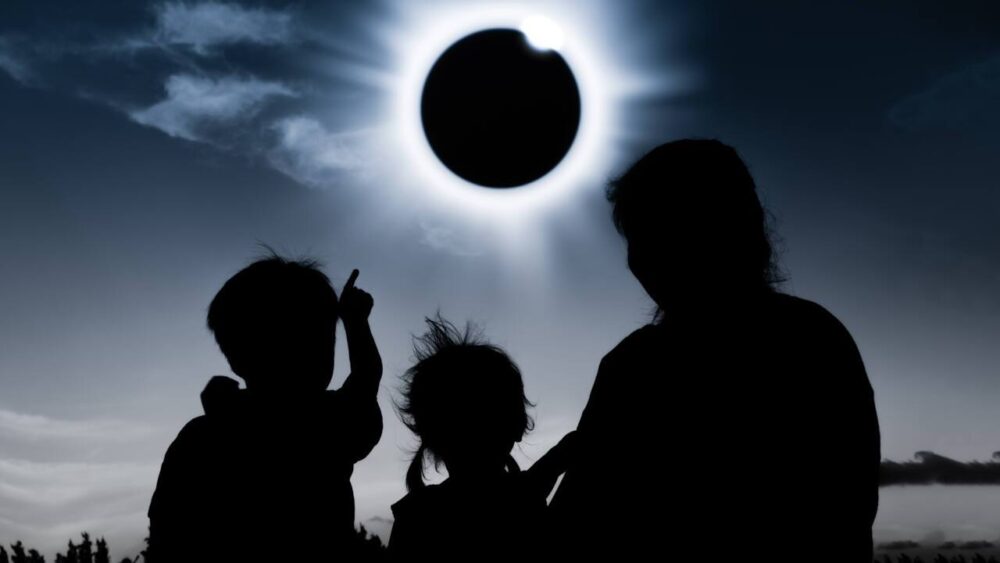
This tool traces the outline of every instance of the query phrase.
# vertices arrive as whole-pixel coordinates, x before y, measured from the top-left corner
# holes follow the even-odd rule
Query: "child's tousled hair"
[[[502,349],[486,341],[474,325],[468,324],[463,331],[439,315],[425,319],[428,329],[424,335],[414,338],[414,354],[416,362],[402,377],[401,401],[395,405],[403,422],[421,441],[405,476],[408,491],[425,487],[424,461],[426,457],[437,465],[442,461],[440,448],[443,436],[460,434],[465,438],[477,438],[462,434],[471,432],[483,437],[492,431],[517,441],[533,428],[534,423],[527,411],[532,405],[525,396],[523,382],[519,368]],[[456,418],[474,414],[479,428],[469,428]],[[517,472],[517,465],[508,455],[507,468]]]
[[[338,297],[329,280],[316,261],[308,259],[295,260],[282,257],[266,246],[267,253],[231,277],[216,294],[208,308],[207,325],[236,374],[246,378],[254,371],[279,371],[298,355],[305,344],[328,337],[332,343],[339,314]]]

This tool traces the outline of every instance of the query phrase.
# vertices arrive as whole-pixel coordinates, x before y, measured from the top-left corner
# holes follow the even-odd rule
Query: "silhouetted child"
[[[533,427],[519,369],[501,348],[488,344],[468,327],[464,333],[442,318],[426,320],[430,330],[415,342],[416,363],[404,376],[403,401],[399,408],[403,421],[421,441],[406,477],[409,493],[392,507],[395,519],[388,549],[393,560],[420,561],[438,560],[455,561],[530,559],[538,556],[545,522],[546,499],[571,455],[571,441],[568,436],[524,473],[510,455],[512,448]],[[437,485],[424,484],[424,459],[446,467],[449,478]]]
[[[206,414],[187,423],[166,453],[149,511],[150,525],[149,560],[154,563],[189,561],[301,561],[351,560],[354,536],[354,500],[350,480],[354,463],[366,457],[381,437],[382,421],[376,396],[383,367],[367,321],[373,304],[371,296],[353,286],[359,272],[354,270],[339,300],[327,277],[310,261],[291,261],[274,256],[253,263],[228,280],[209,306],[208,325],[234,373],[243,379],[247,388],[240,390],[237,381],[219,376],[212,379],[201,396]],[[332,379],[337,319],[343,319],[352,371],[339,391],[326,390]]]

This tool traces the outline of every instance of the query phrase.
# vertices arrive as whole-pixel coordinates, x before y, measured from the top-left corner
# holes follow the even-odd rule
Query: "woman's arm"
[[[529,493],[535,498],[546,499],[554,487],[559,476],[565,472],[576,454],[576,432],[572,431],[567,434],[554,446],[525,472]]]

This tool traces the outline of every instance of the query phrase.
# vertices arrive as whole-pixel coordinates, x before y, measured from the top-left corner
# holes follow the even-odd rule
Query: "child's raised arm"
[[[351,371],[344,385],[344,389],[351,389],[361,397],[375,399],[383,369],[381,358],[369,326],[369,316],[373,307],[373,299],[371,295],[355,286],[360,270],[354,269],[342,291],[340,299],[340,313],[346,334]]]

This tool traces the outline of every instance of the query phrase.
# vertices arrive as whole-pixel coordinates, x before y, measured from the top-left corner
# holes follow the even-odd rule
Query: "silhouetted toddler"
[[[327,277],[312,262],[290,261],[274,256],[253,263],[226,282],[209,307],[208,324],[234,372],[244,380],[247,389],[240,389],[236,380],[214,377],[201,396],[206,415],[190,420],[167,451],[149,511],[150,521],[149,560],[155,563],[185,561],[304,561],[351,560],[354,525],[354,500],[350,479],[354,463],[366,457],[382,435],[382,418],[375,399],[383,367],[367,321],[374,302],[368,294],[352,286],[358,274],[355,269],[339,300]],[[343,319],[353,371],[338,391],[327,390],[333,374],[337,317]]]
[[[572,445],[567,437],[525,472],[521,472],[509,452],[532,427],[520,371],[503,350],[485,342],[467,327],[464,333],[441,318],[427,320],[430,329],[415,345],[416,364],[404,375],[403,402],[399,409],[404,422],[421,441],[406,477],[409,494],[392,506],[395,520],[388,548],[393,560],[430,561],[524,560],[534,558],[539,552],[545,521],[546,499],[567,462]],[[448,478],[439,485],[425,485],[423,467],[425,458],[448,469]]]

